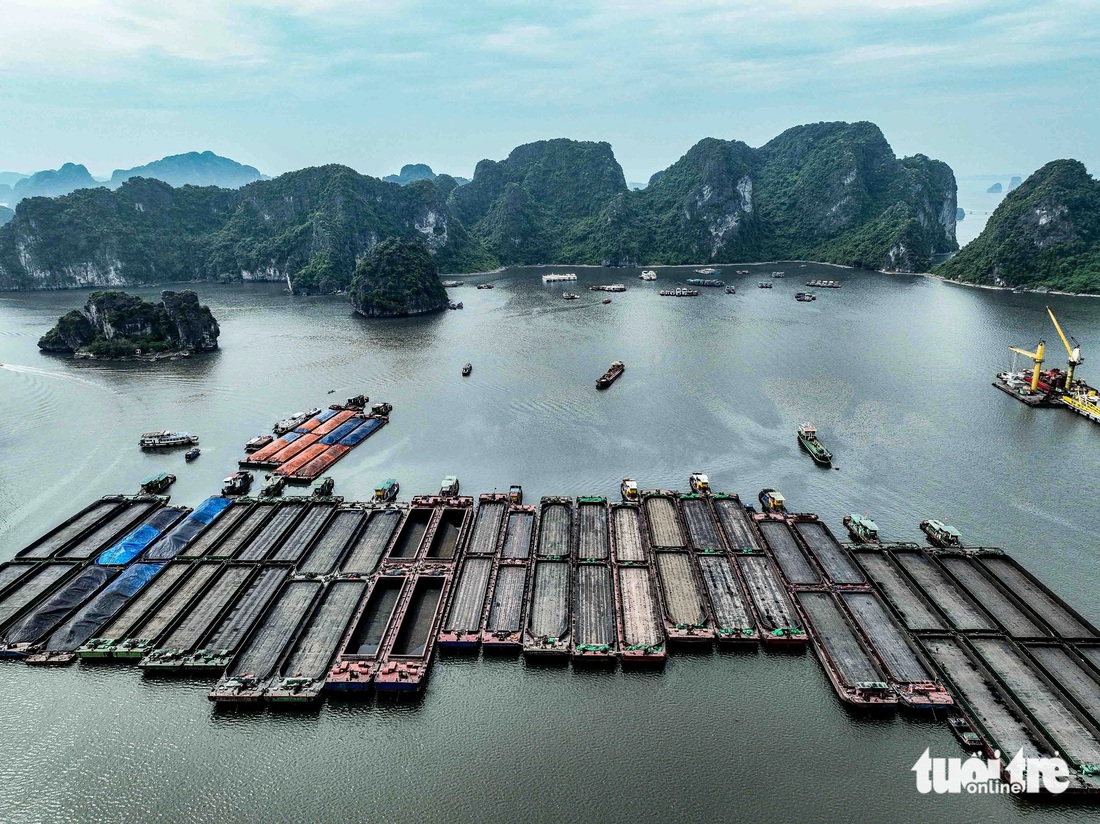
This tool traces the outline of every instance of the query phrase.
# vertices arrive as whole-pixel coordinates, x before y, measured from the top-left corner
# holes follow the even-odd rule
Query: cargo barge
[[[811,562],[785,519],[781,517],[765,515],[755,515],[754,519],[767,548],[789,586],[819,586],[823,584],[822,576]]]
[[[619,614],[619,633],[620,653],[623,666],[663,666],[667,659],[666,642],[657,588],[653,580],[651,569],[647,566],[618,566],[615,570],[615,579],[618,590]]]
[[[438,641],[440,647],[476,649],[480,642],[484,614],[495,564],[492,557],[468,556],[461,563]]]
[[[570,580],[570,563],[566,560],[545,560],[539,557],[533,564],[531,591],[523,640],[523,651],[526,656],[547,657],[568,657],[570,651],[572,616],[572,602]]]
[[[625,364],[621,361],[614,361],[607,371],[596,380],[596,388],[600,390],[609,388],[625,371]]]
[[[341,646],[340,651],[326,677],[325,690],[337,692],[364,692],[370,689],[388,637],[388,632],[399,606],[404,602],[405,591],[410,579],[404,575],[380,575],[374,579],[367,596],[360,606],[350,629]]]
[[[680,522],[675,503],[675,493],[667,492],[647,492],[642,494],[645,519],[649,528],[650,544],[657,550],[667,549],[672,550],[687,549],[686,537]]]
[[[448,565],[435,574],[419,574],[412,583],[407,601],[399,608],[394,620],[394,628],[381,664],[374,677],[374,687],[377,692],[420,692],[426,685],[443,610],[451,583],[453,571]]]
[[[254,703],[262,700],[267,681],[273,676],[283,655],[295,639],[308,614],[322,594],[325,585],[315,580],[289,580],[283,587],[238,652],[227,665],[221,679],[208,695],[209,700],[219,703]]]
[[[271,510],[270,514],[261,524],[240,546],[235,552],[227,556],[231,559],[244,562],[259,562],[267,560],[274,548],[293,527],[306,511],[308,504],[303,501],[293,501],[289,500],[281,503],[261,505],[258,509],[267,508]]]
[[[573,594],[572,657],[574,663],[614,664],[617,659],[618,647],[617,616],[619,611],[612,567],[607,563],[583,562],[578,557],[573,570]],[[606,518],[606,508],[602,512]]]
[[[945,710],[954,707],[953,699],[905,631],[873,591],[846,590],[837,592],[838,599],[865,640],[882,668],[892,689],[904,707],[916,710]]]
[[[751,512],[736,494],[718,493],[713,496],[712,504],[730,551],[737,553],[750,553],[762,551],[762,546],[752,523]]]
[[[853,556],[877,589],[900,617],[905,627],[911,631],[946,632],[948,627],[944,617],[891,559],[887,551],[876,547],[858,546],[852,548]]]
[[[593,496],[577,498],[577,517],[578,531],[577,560],[581,562],[593,561],[605,562],[610,559],[607,500],[603,497]]]
[[[232,500],[218,495],[207,499],[174,526],[163,533],[146,549],[141,554],[140,559],[145,562],[166,561],[171,560],[184,553],[193,542],[213,528],[212,524],[216,522],[231,505]]]
[[[1013,638],[1024,639],[1036,639],[1049,638],[1052,634],[1026,606],[1018,602],[1015,597],[983,572],[976,562],[962,553],[940,552],[933,559],[962,589],[992,617],[1000,629]]]
[[[22,560],[43,560],[52,558],[79,538],[118,514],[125,506],[128,499],[122,496],[109,496],[95,501],[18,552],[14,558]]]
[[[814,642],[813,646],[821,664],[841,701],[851,706],[863,709],[892,710],[898,705],[898,697],[890,688],[884,673],[847,620],[832,592],[803,590],[793,593]]]
[[[319,699],[339,644],[348,631],[349,626],[366,591],[367,582],[357,579],[338,579],[329,584],[316,608],[306,621],[293,645],[265,686],[263,696],[266,701],[274,703],[311,703]]]
[[[281,540],[274,552],[269,555],[270,563],[287,563],[297,566],[305,554],[326,531],[337,507],[336,501],[309,502],[305,513]]]
[[[952,627],[961,631],[993,631],[998,629],[991,617],[960,588],[930,556],[919,548],[895,547],[889,550],[890,556],[905,573],[909,579],[946,618]]]
[[[134,529],[140,523],[151,516],[167,502],[167,498],[139,497],[128,501],[102,521],[56,552],[52,557],[59,560],[84,561],[96,557],[104,550]]]
[[[683,518],[692,547],[696,552],[704,554],[721,554],[726,551],[719,536],[718,527],[708,498],[695,494],[680,496],[680,506]]]
[[[528,584],[536,517],[534,506],[512,504],[509,508],[500,556],[487,605],[485,628],[481,636],[482,647],[487,651],[520,651],[523,645],[523,634],[529,590]]]
[[[147,564],[137,563],[129,566],[76,610],[64,621],[38,643],[29,648],[27,662],[33,664],[67,664],[76,659],[78,650],[102,627],[110,621],[138,595],[163,568],[163,564]]]
[[[567,497],[550,496],[541,498],[538,539],[535,556],[540,559],[559,560],[569,557],[572,541],[573,499]]]
[[[639,506],[633,503],[617,503],[610,506],[612,526],[611,537],[613,544],[614,561],[621,565],[644,565],[650,563],[645,543],[644,527],[641,521],[641,514]]]
[[[245,566],[210,566],[218,572],[216,578],[207,584],[204,590],[189,601],[183,610],[174,615],[165,614],[165,625],[152,627],[160,631],[155,634],[145,630],[147,644],[134,644],[134,653],[145,652],[138,665],[148,674],[178,670],[186,658],[198,647],[256,574],[256,568]]]
[[[46,596],[29,605],[0,631],[0,657],[25,657],[35,645],[46,638],[66,619],[118,576],[120,569],[113,567],[92,565],[82,568],[58,587],[51,589]]]
[[[23,572],[0,594],[0,639],[2,639],[7,627],[29,610],[33,609],[82,571],[82,566],[67,563],[46,562],[30,566],[29,571]],[[17,565],[13,565],[7,569],[13,569]]]
[[[691,553],[659,550],[655,552],[655,563],[661,594],[666,636],[670,642],[693,643],[711,643],[715,636],[714,628],[702,596],[701,587],[692,563]]]
[[[805,646],[807,638],[803,625],[772,562],[768,557],[758,554],[745,554],[736,557],[738,568],[751,600],[760,637],[764,644]]]
[[[721,644],[755,644],[760,639],[750,605],[735,568],[728,557],[706,555],[697,558],[701,575],[714,618],[716,639]]]
[[[865,586],[867,582],[866,576],[824,523],[815,516],[809,515],[797,515],[790,519],[795,531],[810,555],[825,574],[828,583],[838,586]]]
[[[222,568],[220,563],[199,562],[191,564],[182,565],[186,570],[182,582],[159,602],[132,627],[119,632],[113,629],[103,631],[103,640],[89,657],[108,657],[112,659],[129,661],[141,659],[150,651],[160,646],[159,642],[174,625],[179,617],[188,614]],[[78,653],[80,658],[86,656]]]
[[[363,577],[373,574],[394,537],[402,520],[405,510],[397,506],[388,505],[381,508],[373,508],[369,510],[366,525],[353,540],[338,568],[342,575]]]
[[[481,495],[474,524],[466,551],[466,556],[491,556],[497,553],[508,507],[507,498],[503,495]]]
[[[338,507],[318,538],[310,545],[296,570],[300,575],[319,577],[333,574],[337,569],[354,537],[367,520],[368,512],[361,507]]]

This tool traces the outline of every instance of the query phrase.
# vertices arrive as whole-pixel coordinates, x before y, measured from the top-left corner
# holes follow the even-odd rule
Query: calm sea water
[[[967,542],[1008,548],[1096,622],[1095,582],[1100,574],[1099,427],[1064,411],[1027,409],[990,387],[991,374],[1012,364],[1007,348],[1048,338],[1051,364],[1063,357],[1043,306],[1048,300],[1087,353],[1100,351],[1100,301],[966,289],[927,279],[785,264],[753,267],[749,277],[723,273],[738,295],[708,289],[697,299],[661,299],[655,292],[692,275],[688,269],[659,269],[660,281],[644,285],[633,270],[578,269],[580,301],[566,302],[531,269],[486,276],[495,290],[451,289],[466,309],[418,319],[371,322],[354,316],[341,298],[291,298],[274,285],[196,287],[222,324],[221,352],[184,361],[137,365],[94,364],[41,355],[34,343],[61,313],[82,303],[86,292],[0,294],[0,561],[94,497],[136,489],[143,476],[169,469],[179,476],[172,500],[193,505],[216,491],[248,439],[288,413],[362,393],[395,404],[391,424],[333,468],[338,494],[362,500],[384,476],[398,477],[404,496],[431,491],[451,472],[471,494],[523,483],[526,494],[616,494],[624,474],[649,487],[685,488],[689,471],[708,471],[714,486],[753,500],[761,486],[777,486],[796,509],[819,512],[839,534],[844,512],[870,512],[887,538],[918,540],[920,519],[938,516],[960,528]],[[421,702],[372,705],[328,703],[310,714],[219,714],[204,700],[210,681],[148,681],[130,668],[76,666],[47,672],[18,664],[0,665],[0,819],[7,821],[730,821],[1069,821],[1093,816],[1089,808],[1033,806],[1001,797],[925,797],[917,794],[910,768],[927,746],[935,756],[961,754],[944,726],[904,717],[865,720],[842,709],[813,655],[676,654],[663,674],[594,673],[526,667],[520,660],[442,659]],[[189,466],[180,454],[144,455],[136,447],[137,434],[159,427],[200,433],[203,455]],[[819,470],[797,447],[794,430],[805,419],[816,424],[840,471]],[[844,280],[842,290],[818,290],[815,304],[796,303],[792,296],[810,276]],[[593,382],[615,358],[627,362],[625,377],[599,394]],[[617,281],[630,288],[605,307],[587,285]],[[780,268],[789,274],[769,291],[755,288],[762,275]]]

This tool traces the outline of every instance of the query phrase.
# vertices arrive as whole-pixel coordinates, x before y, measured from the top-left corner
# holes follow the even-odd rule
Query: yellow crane
[[[1065,391],[1069,392],[1072,386],[1075,367],[1083,362],[1079,342],[1070,335],[1068,340],[1050,307],[1046,307],[1049,314],[1069,356],[1065,387]],[[1072,348],[1069,341],[1073,343]]]
[[[1045,341],[1041,339],[1035,352],[1030,352],[1021,348],[1013,347],[1009,347],[1010,351],[1026,356],[1034,361],[1033,375],[1030,388],[1032,392],[1037,391],[1042,363],[1044,359],[1045,345]]]

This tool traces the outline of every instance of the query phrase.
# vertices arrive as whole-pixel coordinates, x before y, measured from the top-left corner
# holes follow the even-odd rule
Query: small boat
[[[736,288],[733,286],[726,286],[725,291],[725,293],[730,295],[735,294],[736,294]]]
[[[245,445],[245,452],[250,453],[255,452],[268,445],[275,439],[270,435],[261,435],[251,438]]]
[[[542,283],[550,283],[572,281],[576,281],[577,277],[575,273],[567,273],[559,274],[551,273],[542,276]]]
[[[589,291],[618,292],[625,292],[626,288],[624,284],[606,284],[602,285],[593,285],[589,287]]]
[[[168,473],[161,473],[143,480],[140,486],[141,492],[147,494],[158,494],[164,491],[176,481],[176,476]]]
[[[448,475],[443,480],[439,492],[439,496],[451,498],[458,496],[460,485],[458,477],[453,475]]]
[[[267,482],[261,489],[259,493],[261,497],[277,497],[282,495],[287,484],[287,480],[285,476],[277,476],[267,475]]]
[[[472,363],[466,363],[462,368],[461,372],[462,376],[469,376],[472,371]]]
[[[948,717],[948,723],[951,730],[960,743],[967,751],[982,750],[983,746],[982,740],[967,720],[963,717],[959,715],[953,715]]]
[[[812,424],[804,423],[797,430],[797,437],[800,444],[811,456],[816,463],[823,466],[831,466],[832,454],[818,439],[816,429]]]
[[[223,482],[222,495],[242,495],[246,493],[251,486],[254,477],[251,472],[243,471],[238,471],[225,478]]]
[[[608,388],[622,375],[625,370],[625,364],[621,361],[614,361],[607,371],[596,381],[596,388],[600,390]]]
[[[478,284],[476,288],[480,290],[490,290],[494,288],[494,285],[491,283],[481,283],[483,284]]]
[[[516,484],[511,486],[509,490],[508,497],[509,503],[516,505],[521,505],[523,501],[523,491],[521,485]]]
[[[375,502],[386,503],[395,500],[400,489],[399,484],[396,479],[388,478],[383,481],[374,488],[374,495],[373,499]]]
[[[391,413],[393,408],[392,404],[385,402],[381,402],[374,404],[371,408],[371,414],[379,417],[383,417],[387,416]]]
[[[711,267],[696,269],[694,271],[699,274],[706,275],[710,275],[718,273],[719,271],[718,269]]]
[[[746,275],[750,274],[750,270],[736,270],[736,274],[739,275]]]
[[[680,287],[672,290],[662,290],[658,293],[662,296],[677,297],[697,297],[699,294],[698,290],[692,289],[688,289]]]
[[[620,490],[622,500],[628,502],[635,502],[639,500],[639,492],[636,480],[632,478],[624,478],[621,483]]]
[[[140,436],[139,445],[141,449],[155,449],[194,445],[199,443],[199,436],[188,433],[165,431],[144,433]]]
[[[605,305],[613,303],[611,302],[613,301],[609,298],[605,298],[600,302]]]
[[[184,456],[186,462],[191,462],[197,459],[201,454],[201,450],[196,447],[187,451]]]
[[[579,296],[575,294],[571,293],[563,293],[562,297],[565,300],[576,300]]]
[[[785,273],[782,271],[775,271],[771,273],[771,277],[779,279],[785,277]]]
[[[356,409],[360,410],[364,408],[369,401],[369,397],[364,394],[361,394],[347,399],[344,407],[348,409]]]
[[[877,524],[867,516],[853,513],[843,517],[843,522],[853,540],[862,544],[877,544],[879,540]]]
[[[770,282],[764,281],[766,282],[759,282],[758,287],[762,289],[769,289],[773,288],[773,284]]]
[[[329,476],[325,476],[320,481],[318,485],[313,491],[313,497],[318,498],[331,497],[334,489],[335,480]]]
[[[704,473],[696,472],[689,475],[689,485],[692,491],[697,494],[704,494],[709,493],[710,489],[708,476]]]
[[[704,279],[692,278],[685,281],[692,286],[715,287],[725,287],[726,283],[723,281],[715,279]]]
[[[320,407],[303,412],[296,413],[276,423],[273,428],[276,435],[283,435],[295,429],[320,412]]]
[[[760,491],[758,498],[764,512],[786,513],[785,502],[784,496],[776,490],[771,488],[765,488]]]
[[[957,529],[938,520],[929,519],[921,522],[920,527],[933,545],[942,548],[956,548],[962,546],[960,533]]]
[[[795,296],[796,301],[803,302],[810,302],[816,300],[816,296],[814,294],[805,292],[798,292]]]
[[[441,285],[447,288],[459,287],[465,284],[460,280],[441,280]]]
[[[639,279],[646,281],[654,281],[657,279],[657,275],[655,271],[651,270],[645,270],[639,275]]]
[[[454,310],[459,310],[464,308],[462,302],[450,302],[448,305],[449,309]]]

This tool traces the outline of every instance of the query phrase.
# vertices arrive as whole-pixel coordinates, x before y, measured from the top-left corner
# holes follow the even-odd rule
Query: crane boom
[[[1035,352],[1030,352],[1018,347],[1009,347],[1010,351],[1026,356],[1034,361],[1034,366],[1032,372],[1032,378],[1030,388],[1032,392],[1038,391],[1038,387],[1041,368],[1044,359],[1045,345],[1045,341],[1041,339]]]
[[[1073,380],[1074,371],[1076,366],[1083,362],[1079,346],[1075,338],[1069,337],[1073,342],[1074,346],[1071,347],[1069,341],[1060,326],[1051,308],[1046,306],[1048,313],[1069,356],[1066,380],[1065,386],[1067,391],[1071,388]]]

